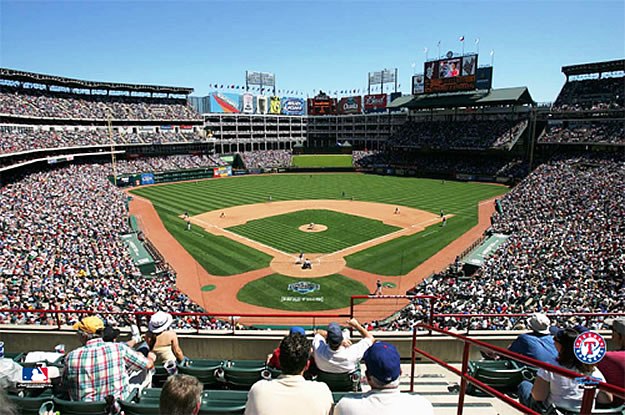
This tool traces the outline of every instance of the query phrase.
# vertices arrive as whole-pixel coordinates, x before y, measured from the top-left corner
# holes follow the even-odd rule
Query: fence
[[[491,351],[500,355],[526,364],[538,368],[542,368],[562,376],[582,381],[585,385],[580,415],[591,415],[596,389],[602,390],[625,399],[625,388],[620,387],[602,382],[598,383],[589,376],[584,376],[569,370],[533,359],[481,341],[439,329],[426,324],[419,324],[413,328],[412,341],[410,391],[414,392],[415,362],[417,353],[459,376],[461,380],[458,401],[458,415],[463,415],[465,393],[468,381],[494,397],[499,399],[520,411],[526,413],[539,415],[540,414],[522,405],[516,400],[476,379],[468,373],[470,350],[472,346]],[[417,348],[417,328],[422,328],[432,332],[452,337],[464,343],[462,359],[462,367],[460,371],[446,362],[423,350]]]

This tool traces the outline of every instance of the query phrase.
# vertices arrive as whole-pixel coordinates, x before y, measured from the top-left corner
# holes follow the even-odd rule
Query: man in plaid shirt
[[[104,327],[103,321],[98,317],[90,316],[72,326],[78,331],[83,346],[67,354],[65,361],[65,380],[71,400],[80,401],[100,401],[111,395],[117,398],[122,398],[129,384],[128,371],[149,370],[154,366],[155,357],[151,352],[147,358],[131,349],[125,344],[104,342],[101,337]]]

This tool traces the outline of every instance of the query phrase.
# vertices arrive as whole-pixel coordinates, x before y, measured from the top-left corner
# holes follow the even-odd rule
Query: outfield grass
[[[245,224],[228,228],[228,230],[270,246],[287,253],[305,252],[310,253],[331,253],[401,229],[394,226],[387,225],[379,221],[329,210],[304,210],[251,221]],[[328,227],[326,231],[314,233],[301,232],[298,227],[312,223],[322,224]]]
[[[297,155],[292,157],[292,166],[297,167],[352,167],[352,155]]]
[[[477,223],[477,205],[478,201],[501,195],[507,191],[506,187],[484,184],[385,176],[343,173],[339,174],[285,174],[265,176],[246,176],[227,179],[219,179],[140,188],[131,192],[151,200],[166,227],[208,272],[215,275],[229,275],[269,266],[270,257],[257,251],[222,237],[215,237],[194,226],[193,232],[185,232],[184,221],[177,216],[187,211],[192,215],[233,206],[266,202],[270,194],[274,201],[288,200],[333,199],[350,198],[357,200],[385,203],[416,208],[438,214],[440,209],[457,216],[448,220],[447,227],[438,229],[434,226],[421,233],[386,243],[348,257],[348,265],[356,268],[387,275],[406,273],[465,232]]]
[[[285,276],[278,274],[273,274],[248,283],[237,293],[237,299],[246,303],[270,308],[293,311],[315,311],[328,310],[346,307],[350,306],[350,296],[355,295],[366,295],[371,292],[365,285],[360,282],[338,274],[312,279],[297,278]],[[318,290],[305,294],[288,290],[288,285],[302,281],[320,285]]]

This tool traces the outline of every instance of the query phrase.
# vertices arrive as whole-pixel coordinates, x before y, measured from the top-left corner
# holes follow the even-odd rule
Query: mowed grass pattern
[[[312,279],[295,278],[277,274],[273,274],[247,283],[237,294],[237,300],[259,306],[282,310],[297,311],[315,311],[328,310],[346,307],[350,305],[350,295],[366,295],[371,292],[365,285],[360,282],[338,274]],[[319,285],[319,290],[308,294],[302,294],[288,290],[288,285],[303,280]],[[362,302],[366,300],[358,300]]]
[[[228,228],[230,231],[270,246],[287,253],[305,252],[310,253],[331,253],[401,229],[393,226],[387,225],[379,221],[329,210],[304,210],[251,221],[245,224]],[[302,232],[299,227],[311,223],[322,224],[328,227],[324,232]]]
[[[292,157],[292,166],[297,167],[305,168],[312,167],[352,167],[352,155],[298,155]]]
[[[267,202],[270,194],[273,200],[348,199],[386,203],[395,206],[407,206],[438,214],[441,208],[448,214],[455,215],[444,228],[435,226],[423,232],[404,238],[400,242],[392,241],[348,257],[348,265],[378,273],[380,266],[376,265],[384,262],[384,275],[404,273],[423,262],[422,252],[435,253],[465,232],[477,223],[477,205],[479,201],[504,194],[508,188],[496,185],[386,176],[342,173],[338,174],[285,174],[262,176],[248,176],[181,183],[136,189],[131,192],[151,200],[166,227],[208,272],[215,275],[230,275],[268,266],[271,257],[222,237],[215,237],[196,227],[190,232],[185,231],[184,221],[177,216],[187,211],[192,215],[233,206]],[[384,252],[377,250],[389,246]]]

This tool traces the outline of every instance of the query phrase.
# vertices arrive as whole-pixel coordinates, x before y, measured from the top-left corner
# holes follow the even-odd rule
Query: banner
[[[424,92],[424,75],[422,74],[417,74],[412,77],[412,95],[416,95],[423,94]]]
[[[364,112],[373,112],[382,111],[386,108],[387,102],[387,94],[379,94],[365,95],[364,100]]]
[[[242,112],[248,114],[250,114],[254,112],[254,97],[252,94],[246,93],[242,95]]]
[[[141,184],[143,185],[154,184],[155,182],[153,173],[142,173],[141,176]]]
[[[281,110],[281,105],[280,98],[276,96],[271,96],[270,98],[269,113],[272,114],[280,114]]]
[[[161,125],[160,128],[161,131],[166,131],[174,129],[172,125]]]
[[[213,168],[213,175],[216,179],[217,178],[227,177],[232,175],[232,167],[230,166],[226,166],[224,167],[217,167]]]
[[[345,97],[340,99],[338,103],[338,107],[337,109],[339,114],[358,114],[362,113],[362,96],[352,96],[350,97]]]
[[[257,96],[256,99],[257,100],[256,111],[257,114],[267,114],[268,110],[268,106],[267,97],[263,96]]]
[[[287,97],[283,97],[281,103],[282,101],[282,114],[289,115],[305,115],[305,111],[306,107],[304,99],[300,98]]]
[[[241,97],[239,94],[227,93],[214,92],[210,94],[210,113],[241,113]]]
[[[189,125],[180,125],[180,129],[183,130],[189,130],[193,129],[193,126]]]

